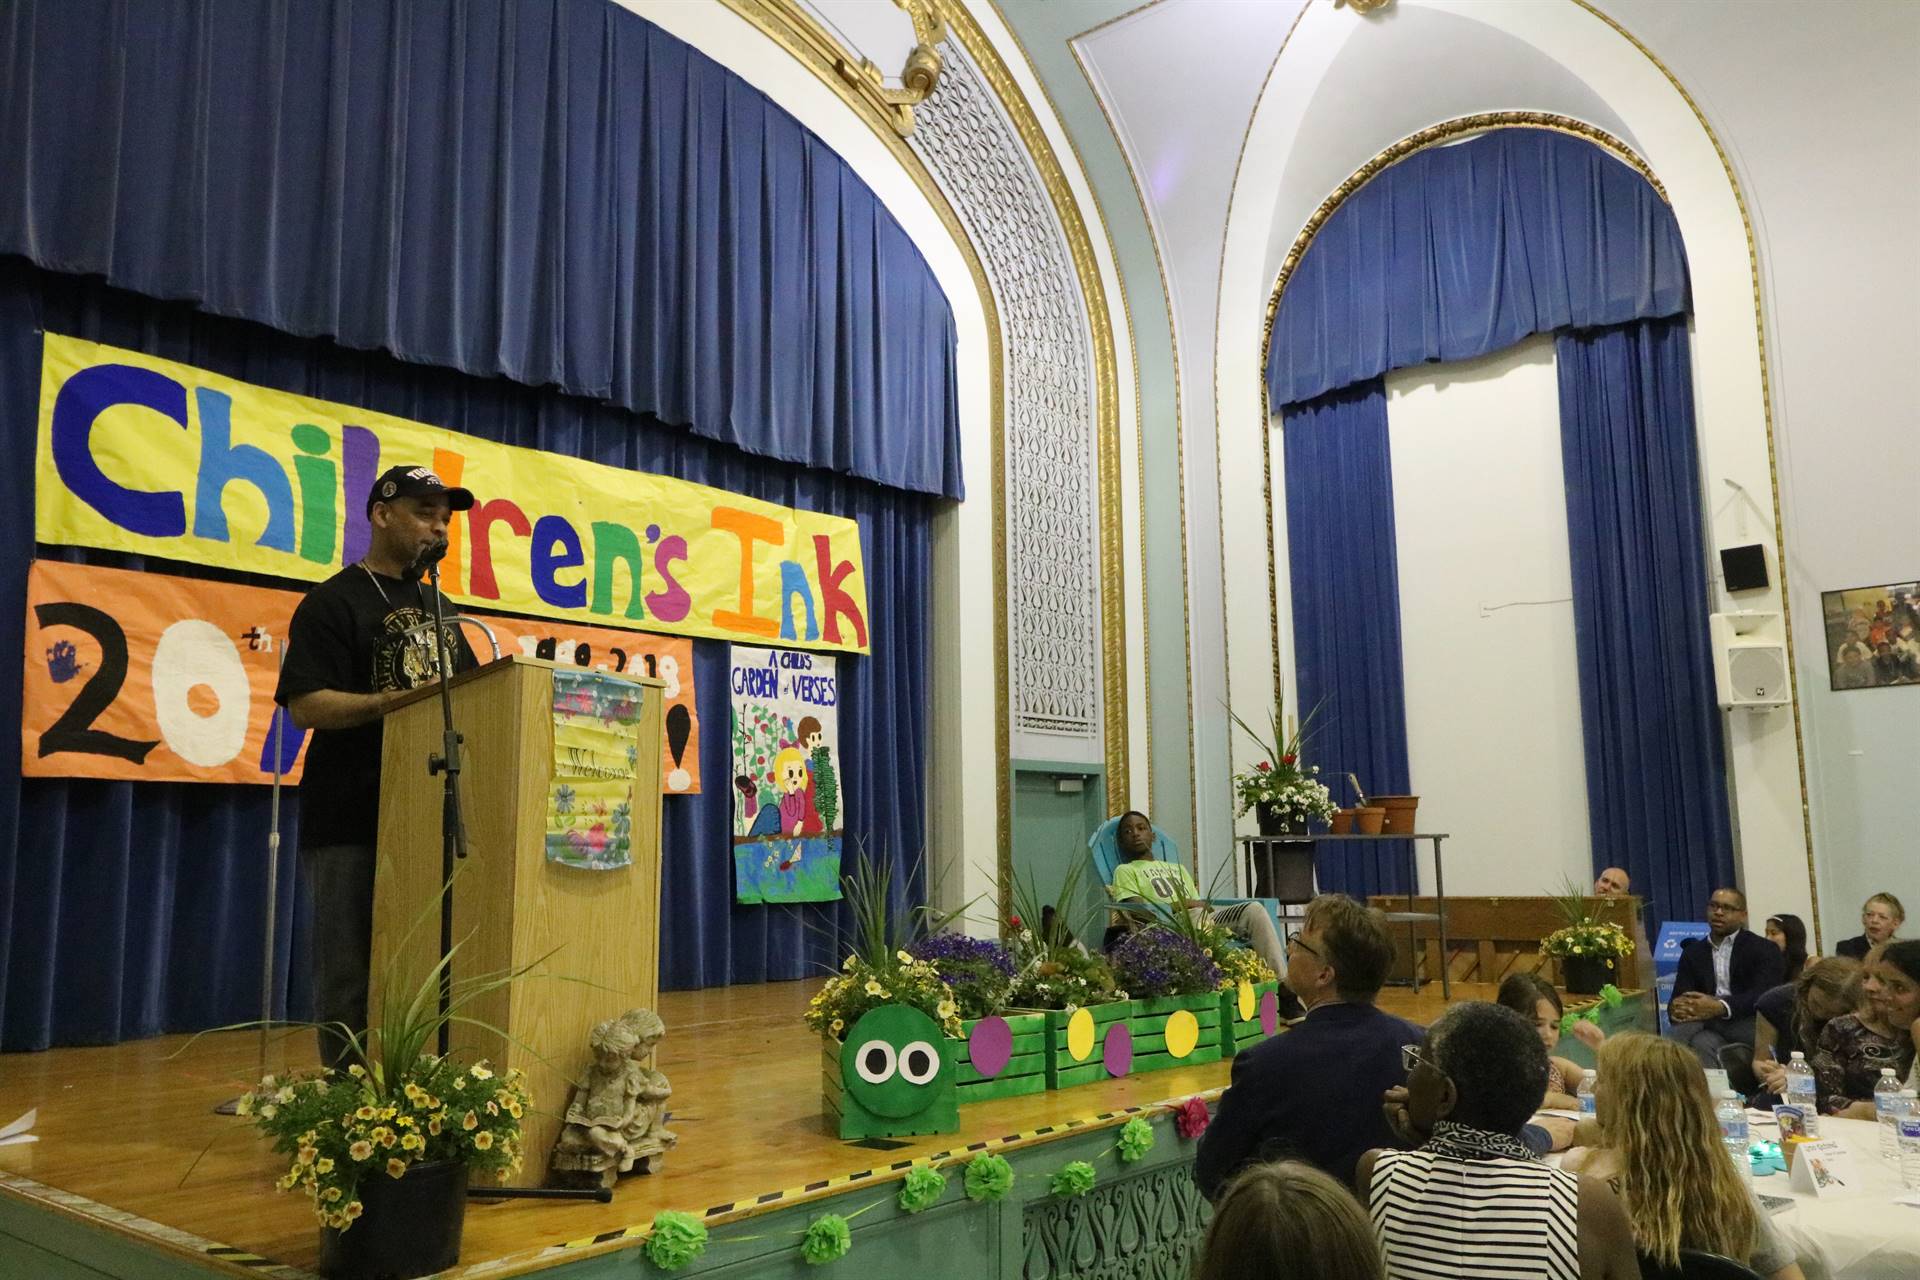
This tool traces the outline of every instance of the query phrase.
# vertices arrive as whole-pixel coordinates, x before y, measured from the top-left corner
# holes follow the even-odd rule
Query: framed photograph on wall
[[[1824,592],[1822,600],[1829,661],[1830,685],[1833,690],[1861,689],[1920,683],[1920,582],[1909,582]]]

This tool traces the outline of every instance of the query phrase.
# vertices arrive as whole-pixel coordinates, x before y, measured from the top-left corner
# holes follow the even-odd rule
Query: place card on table
[[[1822,1198],[1848,1195],[1858,1191],[1861,1185],[1861,1177],[1855,1169],[1852,1153],[1839,1141],[1831,1139],[1815,1139],[1798,1142],[1791,1162],[1790,1185],[1794,1191]]]

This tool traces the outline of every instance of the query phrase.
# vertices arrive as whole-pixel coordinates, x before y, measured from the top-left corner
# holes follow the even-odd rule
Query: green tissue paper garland
[[[1156,1140],[1151,1125],[1142,1118],[1136,1117],[1129,1120],[1121,1129],[1117,1146],[1120,1159],[1124,1163],[1131,1163],[1140,1159],[1152,1149]]]
[[[1071,1161],[1050,1177],[1049,1187],[1052,1194],[1063,1196],[1081,1196],[1087,1194],[1095,1185],[1096,1175],[1092,1165],[1084,1161]]]
[[[899,1208],[909,1213],[919,1213],[938,1202],[946,1188],[946,1176],[931,1167],[921,1166],[913,1169],[908,1173],[898,1197]]]
[[[1004,1157],[989,1152],[975,1157],[967,1163],[964,1178],[965,1194],[974,1201],[994,1201],[1003,1198],[1012,1187],[1014,1176],[1009,1163]]]
[[[802,1258],[810,1265],[821,1265],[835,1261],[847,1254],[851,1247],[850,1229],[845,1218],[835,1214],[825,1214],[811,1222],[807,1228],[801,1246]]]
[[[659,1212],[654,1217],[650,1234],[643,1246],[643,1251],[650,1262],[662,1271],[676,1271],[704,1254],[708,1239],[708,1229],[697,1216],[687,1213],[667,1210]]]

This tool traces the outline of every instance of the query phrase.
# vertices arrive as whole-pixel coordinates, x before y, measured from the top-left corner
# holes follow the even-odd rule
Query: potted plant
[[[1262,757],[1253,767],[1234,774],[1232,780],[1238,802],[1236,815],[1254,811],[1262,836],[1305,835],[1313,823],[1330,821],[1337,810],[1325,785],[1318,781],[1319,768],[1305,763],[1303,750],[1314,713],[1290,733],[1283,733],[1284,701],[1276,699],[1265,738],[1238,714],[1228,710],[1233,723],[1255,743]]]
[[[1109,957],[1116,979],[1131,995],[1132,1071],[1139,1072],[1217,1061],[1221,1055],[1219,990],[1224,975],[1195,931],[1213,926],[1193,925],[1186,927],[1159,922],[1138,930],[1113,948]]]
[[[889,909],[891,874],[886,865],[862,857],[843,881],[843,891],[854,920],[853,949],[840,968],[810,1000],[802,1019],[823,1038],[823,1101],[826,1117],[842,1138],[852,1139],[947,1131],[947,1108],[955,1075],[951,1039],[963,1032],[955,995],[934,964],[908,952],[916,930],[913,916],[896,917]],[[849,1094],[848,1081],[860,1079],[844,1060],[847,1040],[865,1016],[889,1008],[896,1012],[881,1020],[889,1025],[922,1025],[941,1042],[936,1048],[942,1061],[928,1065],[937,1077],[930,1081],[915,1080],[925,1097],[938,1103],[909,1114],[880,1115]]]
[[[1559,965],[1563,986],[1572,994],[1597,994],[1607,985],[1618,981],[1621,971],[1621,961],[1633,952],[1634,944],[1630,935],[1618,925],[1592,919],[1583,888],[1570,882],[1556,898],[1556,905],[1566,923],[1541,941],[1541,954],[1555,958]]]
[[[442,1027],[452,1021],[481,1025],[467,1013],[476,1001],[525,976],[535,966],[451,980],[447,1008],[440,1008],[440,983],[463,939],[421,981],[407,986],[387,981],[378,1024],[363,1033],[340,1026],[355,1059],[345,1070],[326,1069],[266,1077],[237,1106],[290,1162],[276,1186],[307,1193],[321,1226],[320,1274],[339,1278],[424,1276],[458,1264],[468,1183],[474,1173],[502,1178],[522,1168],[521,1120],[534,1103],[518,1070],[498,1074],[486,1063],[433,1053]],[[438,915],[437,897],[428,914]]]
[[[1017,972],[1012,951],[1000,940],[975,938],[956,932],[937,932],[915,941],[907,947],[908,954],[933,966],[952,991],[962,1025],[955,1050],[959,1099],[961,1104],[1040,1092],[1046,1087],[1042,1047],[1046,1022],[1041,1014],[1011,1014],[1006,1010]]]
[[[1007,916],[1008,942],[1017,971],[1008,1002],[1009,1013],[1040,1015],[1042,1030],[1041,1052],[1047,1089],[1057,1089],[1108,1078],[1107,1040],[1114,1027],[1125,1028],[1130,1005],[1127,992],[1118,988],[1108,962],[1076,944],[1077,922],[1067,918],[1076,912],[1085,865],[1076,861],[1069,869],[1053,902],[1058,904],[1051,927],[1040,925],[1048,917],[1047,904],[1031,880],[1015,877],[1011,890],[1016,909]]]

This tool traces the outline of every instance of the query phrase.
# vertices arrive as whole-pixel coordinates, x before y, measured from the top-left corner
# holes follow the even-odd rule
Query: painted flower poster
[[[729,676],[732,706],[733,840],[737,899],[744,903],[833,901],[840,898],[840,861],[845,808],[839,747],[837,659],[822,654],[734,645]]]
[[[639,688],[627,680],[592,672],[556,670],[553,676],[554,755],[544,836],[548,860],[589,870],[610,870],[630,865],[632,808],[637,759],[641,701]]]

